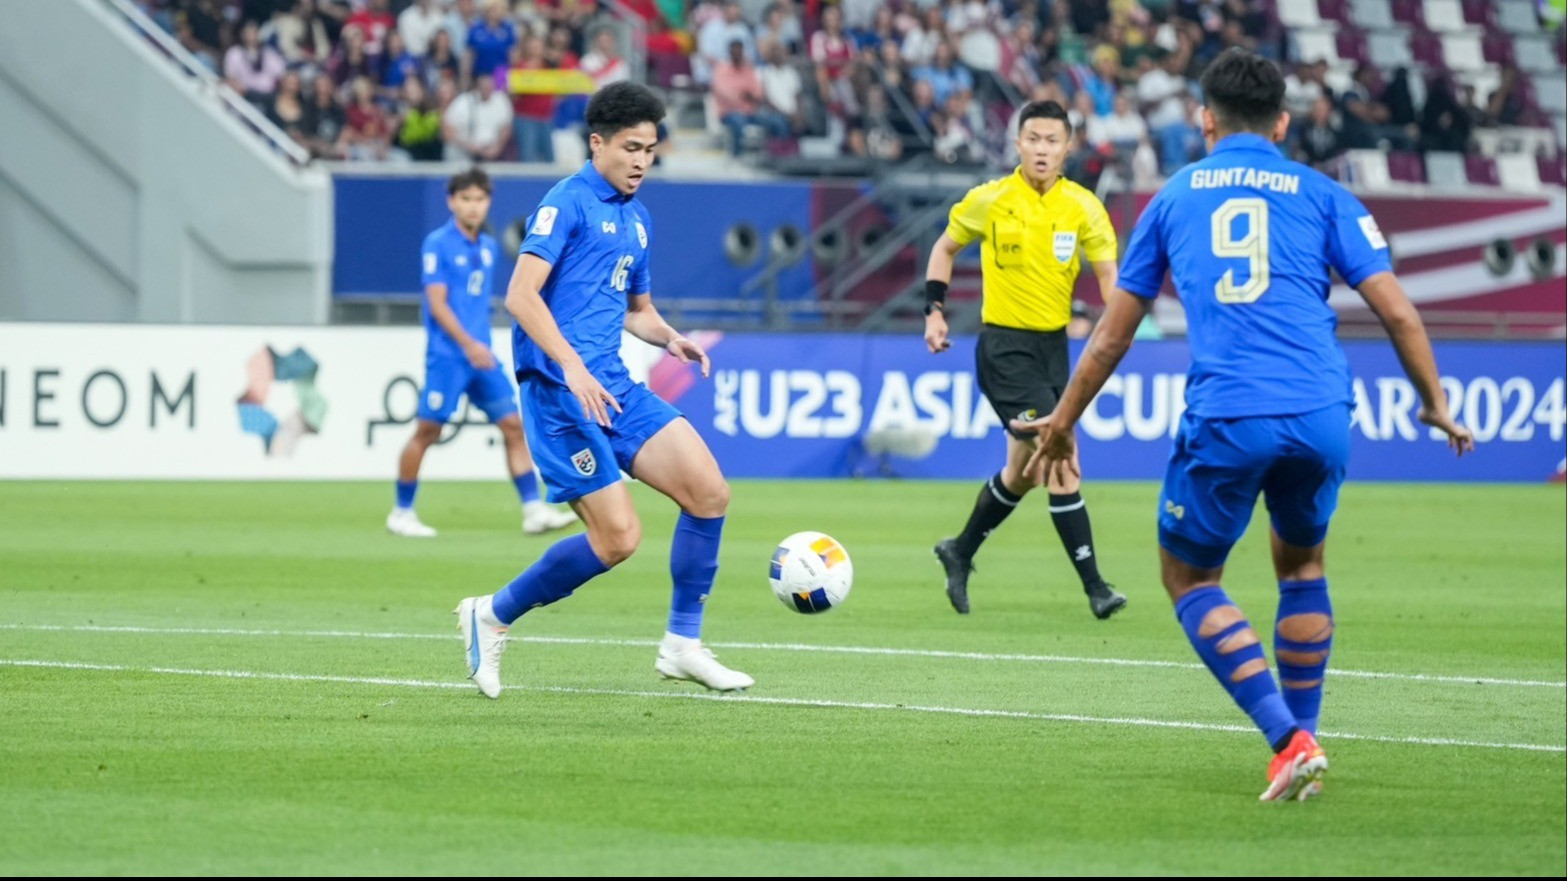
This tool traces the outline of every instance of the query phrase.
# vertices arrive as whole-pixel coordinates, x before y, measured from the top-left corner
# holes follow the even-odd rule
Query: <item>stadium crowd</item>
[[[1348,149],[1470,151],[1475,132],[1484,127],[1551,124],[1516,67],[1504,61],[1497,86],[1484,97],[1445,71],[1360,63],[1334,87],[1326,59],[1298,58],[1270,0],[784,0],[184,0],[136,0],[146,13],[316,157],[353,160],[461,160],[553,162],[559,131],[580,138],[586,95],[607,84],[632,77],[700,101],[709,127],[732,154],[756,160],[803,151],[893,160],[923,152],[953,163],[1007,162],[1016,111],[1028,99],[1053,99],[1068,108],[1081,140],[1075,177],[1094,177],[1107,162],[1121,161],[1139,183],[1153,183],[1201,154],[1198,78],[1208,62],[1230,45],[1250,47],[1285,65],[1292,125],[1288,149],[1301,160],[1323,167]]]

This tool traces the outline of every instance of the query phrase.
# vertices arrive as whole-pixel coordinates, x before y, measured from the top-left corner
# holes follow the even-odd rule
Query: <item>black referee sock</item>
[[[1101,581],[1094,552],[1090,519],[1080,492],[1074,492],[1066,495],[1049,494],[1049,504],[1052,520],[1065,548],[1085,587]]]
[[[985,483],[977,497],[973,511],[963,531],[956,539],[956,550],[966,558],[972,558],[986,537],[1012,513],[1021,499],[1006,488],[999,472]]]

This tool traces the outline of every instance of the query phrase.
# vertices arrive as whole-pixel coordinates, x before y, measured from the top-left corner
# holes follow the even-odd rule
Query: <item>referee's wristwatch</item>
[[[927,302],[924,307],[924,313],[927,317],[934,311],[941,311],[944,315],[944,303],[939,301]]]

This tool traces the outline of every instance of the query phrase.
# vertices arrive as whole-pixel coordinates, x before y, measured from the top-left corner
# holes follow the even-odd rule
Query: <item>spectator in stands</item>
[[[748,59],[756,59],[755,40],[749,25],[742,18],[740,4],[734,0],[728,0],[723,5],[721,15],[708,19],[699,32],[696,54],[691,58],[693,77],[696,82],[705,85],[711,82],[714,65],[721,63],[728,57],[728,46],[735,41],[740,41]]]
[[[906,97],[912,93],[912,77],[902,56],[901,43],[896,40],[883,41],[879,48],[877,70],[880,77],[880,85],[889,93],[896,92]]]
[[[901,48],[903,60],[912,68],[929,64],[934,57],[937,46],[945,42],[947,37],[945,19],[940,8],[933,6],[926,9],[922,22],[914,23],[906,33]]]
[[[1145,119],[1134,110],[1127,92],[1123,90],[1114,99],[1112,115],[1106,116],[1093,116],[1087,121],[1086,140],[1092,148],[1108,147],[1124,151],[1129,154],[1142,142],[1149,138],[1149,129]]]
[[[949,96],[954,93],[971,93],[974,85],[973,77],[969,70],[956,62],[956,55],[950,42],[943,42],[937,45],[930,65],[917,68],[912,72],[915,80],[924,80],[931,84],[937,105],[944,104]]]
[[[1318,100],[1326,96],[1331,98],[1331,91],[1327,86],[1324,79],[1328,68],[1327,62],[1321,58],[1312,62],[1298,65],[1295,71],[1285,77],[1285,108],[1296,120],[1304,120],[1312,111]]]
[[[818,88],[825,102],[839,114],[854,106],[854,97],[847,75],[854,56],[853,47],[842,27],[842,12],[836,7],[827,7],[822,14],[821,29],[812,35],[810,41],[810,59],[815,64]]]
[[[436,0],[413,0],[412,4],[402,11],[397,20],[397,31],[401,34],[407,50],[416,57],[423,58],[429,54],[431,43],[437,33],[445,28],[447,15],[438,5]]]
[[[850,122],[847,129],[845,146],[850,155],[885,161],[894,161],[900,158],[903,152],[903,138],[899,132],[885,92],[880,86],[874,86],[867,92],[863,112]]]
[[[286,71],[279,80],[277,88],[267,114],[272,122],[302,146],[309,147],[303,128],[305,113],[305,103],[300,76],[297,71]]]
[[[224,44],[225,19],[219,0],[181,0],[174,4],[174,35],[177,41],[210,69],[219,70],[221,48]]]
[[[1317,99],[1299,131],[1296,159],[1319,169],[1344,152],[1345,146],[1342,131],[1335,122],[1332,102],[1324,96]]]
[[[472,25],[466,36],[464,60],[465,68],[465,79],[477,80],[492,77],[495,70],[506,64],[512,49],[518,42],[518,32],[513,22],[506,14],[505,0],[490,0],[484,10],[483,18]]]
[[[766,106],[762,82],[757,70],[746,57],[745,46],[740,40],[730,42],[728,59],[714,66],[712,74],[711,90],[719,120],[731,135],[730,149],[733,156],[739,156],[743,149],[745,128],[753,125],[763,127],[771,137],[786,137],[791,133],[788,118]]]
[[[1487,103],[1486,116],[1488,126],[1515,126],[1521,124],[1526,108],[1517,68],[1511,65],[1504,65],[1501,70],[1501,78],[1499,84],[1491,94]]]
[[[789,55],[800,54],[804,48],[804,37],[798,13],[792,2],[774,2],[768,5],[764,14],[763,25],[756,36],[759,47],[763,42],[770,41],[777,42],[786,48]]]
[[[1419,127],[1419,149],[1423,151],[1441,151],[1462,152],[1468,150],[1471,133],[1471,119],[1452,92],[1452,87],[1446,79],[1439,77],[1432,82],[1422,112]]]
[[[360,29],[365,39],[365,49],[369,54],[378,56],[383,53],[385,37],[388,33],[396,30],[396,21],[388,9],[388,0],[368,0],[349,16],[344,27],[354,26]]]
[[[345,112],[346,122],[340,137],[339,152],[354,161],[385,160],[388,156],[392,131],[390,122],[375,99],[375,86],[368,77],[360,76],[351,81],[352,100]]]
[[[453,47],[458,50],[459,57],[467,55],[467,39],[472,28],[483,21],[476,4],[476,0],[452,0],[447,4],[448,8],[445,24],[445,29],[451,36]]]
[[[450,31],[443,29],[436,32],[432,38],[429,51],[424,62],[424,70],[427,87],[432,90],[437,88],[441,80],[451,80],[455,86],[461,79],[461,60],[456,52]]]
[[[379,79],[376,59],[369,55],[365,47],[365,39],[361,30],[355,25],[343,28],[342,39],[327,66],[327,70],[336,85],[343,86],[358,77],[363,76],[375,81]]]
[[[382,60],[380,84],[383,95],[389,100],[396,100],[402,91],[403,84],[410,79],[417,80],[423,77],[423,66],[421,60],[407,49],[399,30],[391,30],[386,35]]]
[[[272,96],[286,67],[285,61],[275,49],[260,42],[259,27],[255,21],[245,21],[240,30],[240,41],[228,49],[224,59],[224,76],[229,85],[257,107],[264,109],[270,105]]]
[[[806,130],[806,121],[801,97],[803,82],[798,66],[791,60],[785,47],[776,41],[760,44],[765,63],[759,71],[765,103],[768,107],[788,120],[791,133],[798,134]]]
[[[616,33],[611,27],[602,27],[594,33],[591,50],[584,55],[581,61],[581,69],[593,78],[597,89],[613,83],[628,80],[631,75],[628,62],[619,55]]]
[[[929,81],[916,79],[913,83],[913,91],[911,97],[912,108],[919,121],[927,130],[931,129],[931,117],[939,110],[936,102],[934,89]]]
[[[442,157],[441,125],[441,113],[432,101],[421,80],[417,78],[410,78],[404,82],[393,141],[394,148],[412,161],[440,161]]]
[[[444,153],[447,161],[473,162],[498,160],[512,138],[513,104],[495,88],[494,74],[475,78],[473,87],[455,98],[443,116]]]
[[[1408,139],[1415,140],[1419,138],[1420,109],[1425,102],[1426,86],[1420,77],[1411,78],[1408,67],[1397,67],[1382,92],[1382,102],[1389,108],[1388,124],[1400,128]]]
[[[305,141],[314,156],[318,158],[340,158],[338,144],[346,122],[346,115],[336,96],[336,85],[329,75],[320,72],[311,82],[312,95],[305,105],[301,126]]]
[[[1092,95],[1085,89],[1078,91],[1072,101],[1068,113],[1068,120],[1074,130],[1086,133],[1090,120],[1098,118],[1108,118],[1099,114]],[[1021,111],[1021,105],[1014,113],[1013,117],[1015,122]],[[1016,127],[1009,129],[1015,141]],[[1114,111],[1114,104],[1112,100],[1112,115]],[[1036,98],[1032,100],[1043,100]]]
[[[883,43],[899,41],[893,23],[894,18],[891,8],[878,2],[874,4],[874,15],[867,27],[850,27],[849,34],[857,49],[878,49]],[[846,23],[851,20],[847,10],[845,16]]]
[[[1011,28],[1002,41],[1002,65],[999,73],[1021,94],[1029,94],[1041,81],[1041,71],[1043,59],[1038,43],[1037,26],[1033,20],[1024,18]]]
[[[531,163],[554,163],[553,136],[556,96],[548,93],[530,92],[511,94],[510,104],[512,115],[511,125],[515,135],[519,161]],[[493,74],[498,85],[503,87],[511,70],[548,70],[550,66],[546,58],[546,44],[539,36],[528,35],[513,49],[510,63]]]
[[[1188,84],[1181,72],[1186,66],[1186,50],[1166,54],[1157,64],[1147,68],[1138,80],[1136,93],[1138,101],[1147,117],[1147,122],[1153,141],[1159,146],[1162,172],[1167,176],[1187,162],[1195,145],[1200,142],[1200,132],[1192,123],[1186,111],[1185,99],[1189,94]]]
[[[1390,123],[1391,115],[1389,108],[1380,100],[1376,85],[1377,71],[1368,65],[1360,65],[1355,72],[1353,81],[1341,97],[1340,107],[1346,148],[1355,149],[1391,148],[1408,150],[1414,147],[1413,141],[1403,129]]]
[[[312,65],[318,67],[325,64],[331,53],[332,47],[322,14],[317,10],[314,0],[298,0],[290,9],[277,13],[262,29],[260,36],[262,41],[274,45],[290,66]]]
[[[1100,0],[1069,0],[1068,7],[1072,27],[1078,34],[1095,35],[1109,23],[1111,15],[1110,8],[1111,4]],[[1108,112],[1108,104],[1105,111]]]
[[[552,69],[563,70],[577,70],[580,65],[580,58],[573,48],[573,33],[570,27],[563,25],[557,25],[549,30],[546,38],[544,54],[547,65]]]
[[[1460,104],[1469,122],[1471,131],[1487,124],[1487,114],[1485,108],[1480,107],[1477,100],[1475,87],[1471,84],[1466,83],[1461,86],[1460,99]]]
[[[1120,87],[1121,74],[1120,57],[1118,50],[1111,46],[1101,45],[1093,51],[1093,68],[1084,75],[1080,87],[1088,92],[1094,101],[1095,110],[1098,115],[1107,115],[1113,113],[1114,98]]]

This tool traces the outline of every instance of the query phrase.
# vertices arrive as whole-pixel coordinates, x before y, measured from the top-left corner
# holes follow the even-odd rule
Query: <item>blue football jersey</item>
[[[633,385],[619,352],[629,296],[649,293],[650,217],[644,206],[615,189],[588,163],[577,173],[554,185],[527,221],[528,233],[521,246],[520,255],[535,254],[553,267],[541,293],[563,335],[595,377],[614,395]],[[513,342],[518,379],[536,379],[564,385],[563,370],[514,323]]]
[[[447,301],[462,326],[468,334],[486,346],[490,345],[492,297],[495,262],[500,252],[495,239],[482,231],[476,240],[469,240],[458,227],[454,219],[425,237],[421,252],[422,285],[443,284],[448,289]],[[464,358],[461,348],[431,316],[427,299],[421,302],[422,321],[427,332],[427,356]]]
[[[1223,138],[1209,156],[1177,172],[1148,205],[1131,235],[1120,270],[1119,287],[1144,299],[1156,297],[1168,268],[1185,310],[1192,361],[1186,391],[1188,409],[1204,419],[1297,414],[1353,399],[1349,367],[1335,336],[1337,317],[1327,300],[1331,285],[1330,266],[1352,287],[1391,267],[1387,245],[1372,216],[1357,198],[1326,176],[1284,157],[1272,143],[1257,134],[1237,134]]]

